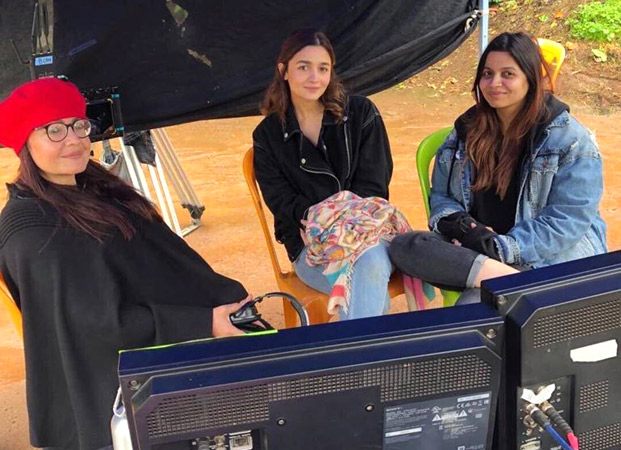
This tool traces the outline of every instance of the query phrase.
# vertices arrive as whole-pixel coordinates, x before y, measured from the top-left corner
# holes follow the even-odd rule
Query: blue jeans
[[[341,307],[339,315],[341,320],[355,319],[359,318],[377,316],[387,313],[390,305],[390,299],[388,293],[388,284],[393,268],[387,252],[388,242],[381,240],[379,244],[366,250],[354,263],[351,274],[350,297],[347,313]],[[323,274],[324,266],[309,266],[306,262],[307,247],[305,247],[293,264],[294,269],[299,278],[307,285],[328,295],[332,287],[327,278]]]

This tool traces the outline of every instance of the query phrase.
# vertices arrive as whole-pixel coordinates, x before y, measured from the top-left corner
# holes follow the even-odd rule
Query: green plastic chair
[[[447,127],[431,134],[424,139],[420,144],[417,151],[416,158],[417,170],[425,208],[428,220],[430,216],[429,196],[430,192],[430,170],[431,162],[441,145],[454,127]],[[462,292],[440,289],[443,299],[443,303],[445,307],[454,306],[461,293]]]

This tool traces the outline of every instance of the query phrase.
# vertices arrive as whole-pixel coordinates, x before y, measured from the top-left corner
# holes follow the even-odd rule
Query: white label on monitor
[[[390,406],[384,409],[384,433],[383,450],[403,450],[422,449],[445,450],[481,450],[488,447],[486,445],[492,407],[492,392],[482,392],[469,395],[452,396]]]
[[[521,398],[531,403],[538,405],[550,399],[556,389],[556,385],[553,383],[546,386],[542,389],[536,394],[530,389],[525,388],[522,393]]]
[[[413,433],[418,433],[423,431],[422,427],[416,427],[418,428],[414,428],[385,433],[385,436],[388,437],[400,436]]]
[[[474,395],[471,396],[458,398],[458,402],[466,402],[476,400],[485,399],[490,398],[491,393],[486,393],[482,394]]]
[[[613,339],[613,340],[606,341],[570,350],[570,356],[573,362],[597,362],[608,359],[618,357],[618,345],[617,341]]]

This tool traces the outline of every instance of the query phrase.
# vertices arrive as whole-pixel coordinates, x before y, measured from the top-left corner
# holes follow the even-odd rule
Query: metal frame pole
[[[481,57],[484,51],[488,44],[489,40],[489,0],[479,0],[480,8],[481,20],[480,25],[479,48],[479,58]]]

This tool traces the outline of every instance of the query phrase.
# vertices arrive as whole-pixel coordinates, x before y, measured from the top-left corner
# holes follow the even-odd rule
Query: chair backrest
[[[439,148],[453,129],[453,127],[448,127],[437,131],[426,137],[419,145],[416,156],[417,170],[424,204],[428,220],[430,216],[429,196],[430,192],[430,170],[431,162],[435,156]],[[461,293],[457,291],[453,291],[441,289],[444,307],[454,306]]]
[[[565,49],[563,45],[554,41],[542,38],[538,38],[537,40],[542,53],[543,57],[550,67],[552,71],[550,78],[553,84],[554,84],[565,58]]]
[[[430,215],[429,199],[430,187],[430,166],[433,159],[439,148],[454,127],[447,127],[431,134],[424,139],[420,144],[417,151],[416,158],[417,170],[425,208],[428,219]]]
[[[255,176],[253,160],[254,152],[252,146],[245,154],[243,162],[243,173],[250,192],[257,215],[258,216],[265,239],[273,268],[276,276],[282,278],[284,274],[280,266],[275,248],[272,234],[267,222],[265,215],[262,199],[257,186]]]
[[[0,273],[0,303],[7,311],[21,339],[23,340],[22,315],[20,310],[17,306],[12,297]]]

